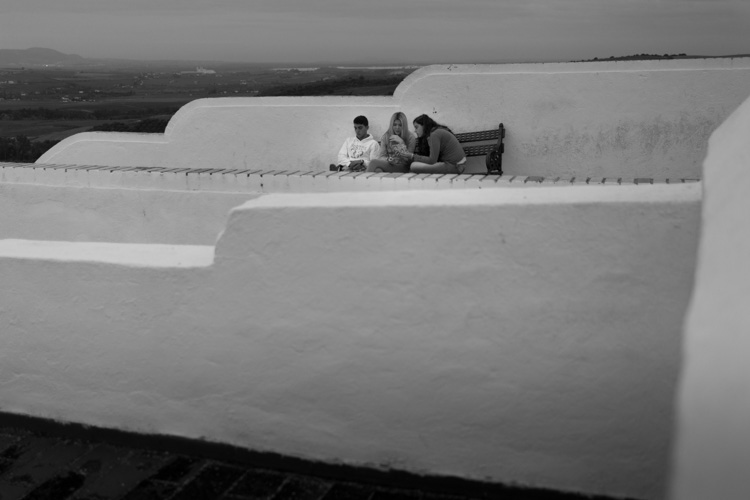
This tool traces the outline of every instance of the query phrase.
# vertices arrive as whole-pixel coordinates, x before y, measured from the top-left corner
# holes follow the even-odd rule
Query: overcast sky
[[[750,0],[276,0],[0,0],[0,49],[43,47],[91,58],[170,59],[292,63],[336,62],[347,63],[449,63],[527,61],[564,61],[646,53],[655,54],[725,55],[750,53]]]

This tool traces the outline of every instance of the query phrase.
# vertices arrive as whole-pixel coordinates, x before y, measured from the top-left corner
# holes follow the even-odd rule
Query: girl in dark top
[[[401,153],[402,157],[412,160],[410,171],[417,173],[463,173],[466,160],[465,154],[459,142],[450,130],[446,127],[437,123],[427,115],[423,114],[417,117],[413,123],[417,140],[416,153]],[[425,146],[429,148],[427,153],[425,150]]]

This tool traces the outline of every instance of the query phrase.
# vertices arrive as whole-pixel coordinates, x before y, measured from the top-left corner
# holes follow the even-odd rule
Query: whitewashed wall
[[[0,240],[0,312],[3,347],[0,356],[2,410],[123,429],[201,438],[314,459],[636,498],[663,498],[672,425],[672,404],[680,359],[681,325],[692,285],[699,222],[700,184],[542,188],[265,195],[234,209],[216,247]]]
[[[750,497],[750,375],[748,356],[750,349],[750,267],[747,262],[750,255],[750,197],[750,98],[711,137],[708,156],[705,163],[705,188],[700,246],[695,288],[686,321],[684,357],[677,408],[679,425],[676,433],[671,497],[675,500],[699,500],[709,498],[720,498],[724,500],[743,500]]]
[[[537,182],[525,183],[523,178],[510,182],[511,177],[485,179],[480,176],[459,176],[455,178],[437,180],[429,176],[408,174],[397,178],[379,174],[354,175],[350,173],[324,172],[319,175],[280,174],[269,170],[253,173],[171,172],[93,168],[86,166],[56,166],[37,164],[0,163],[0,239],[31,239],[35,240],[214,245],[230,210],[248,200],[265,193],[286,192],[353,192],[387,190],[424,190],[501,188],[539,186]],[[560,187],[575,185],[566,180],[559,183]]]
[[[213,245],[224,227],[229,210],[258,195],[249,193],[212,193],[183,191],[92,188],[0,183],[0,238],[41,240],[187,244]]]
[[[183,106],[171,120],[164,134],[138,134],[95,132],[78,134],[63,141],[40,158],[37,163],[60,163],[65,164],[155,166],[205,168],[239,168],[311,170],[327,170],[330,163],[335,163],[338,151],[347,136],[353,135],[353,118],[363,113],[371,122],[370,132],[379,137],[386,129],[390,116],[399,109],[391,97],[286,97],[282,98],[234,98],[200,99]]]
[[[536,64],[427,66],[414,72],[398,87],[393,97],[308,97],[199,99],[183,107],[171,121],[163,136],[114,133],[83,133],[66,139],[39,159],[43,163],[189,167],[276,168],[299,170],[326,170],[347,135],[352,135],[352,117],[362,113],[370,119],[374,136],[381,136],[393,111],[403,110],[410,120],[424,112],[460,132],[493,128],[503,121],[507,128],[505,171],[517,175],[678,178],[699,177],[709,134],[750,94],[750,58]]]
[[[283,173],[271,170],[236,173],[231,170],[210,171],[178,169],[173,172],[126,167],[103,167],[0,163],[0,238],[20,238],[41,240],[213,245],[219,233],[224,227],[229,210],[249,199],[268,193],[361,192],[395,190],[513,189],[528,187],[557,187],[619,185],[618,179],[586,178],[543,178],[509,175],[497,176],[402,174],[404,175],[334,172]],[[651,186],[651,180],[620,179],[621,185]],[[682,183],[681,179],[670,179],[670,183]]]
[[[128,172],[55,168],[31,168],[26,164],[0,163],[0,238],[41,240],[213,245],[224,227],[229,210],[261,194],[255,185],[249,186],[247,178],[226,178],[195,175],[172,175],[166,176],[144,172]]]

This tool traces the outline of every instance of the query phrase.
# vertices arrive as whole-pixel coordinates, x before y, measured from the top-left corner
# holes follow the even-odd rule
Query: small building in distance
[[[204,68],[199,66],[198,68],[197,66],[195,71],[182,71],[177,74],[184,75],[200,75],[198,76],[207,75],[215,75],[217,71],[213,70]]]

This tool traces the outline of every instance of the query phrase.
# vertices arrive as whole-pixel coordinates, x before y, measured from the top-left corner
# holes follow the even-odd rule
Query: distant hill
[[[248,64],[236,63],[227,63],[219,61],[193,60],[143,60],[108,58],[104,59],[98,58],[87,58],[74,54],[66,54],[52,49],[35,47],[27,49],[0,49],[0,68],[9,68],[56,66],[64,67],[75,66],[122,68],[167,68],[171,69],[180,68],[184,70],[193,69],[197,66],[209,67],[218,66],[244,67]],[[252,64],[256,66],[269,66],[265,64],[260,65]]]
[[[52,49],[42,48],[31,48],[27,49],[0,49],[0,66],[23,66],[27,65],[31,66],[42,65],[67,65],[84,64],[86,59],[78,55],[65,54]]]
[[[688,59],[699,59],[722,58],[743,58],[750,57],[750,54],[720,55],[722,56],[690,55],[684,53],[676,54],[665,54],[661,55],[657,54],[649,54],[643,53],[641,54],[637,54],[625,56],[611,56],[608,58],[597,58],[579,61],[571,61],[574,62],[593,62],[616,61],[649,60]]]

